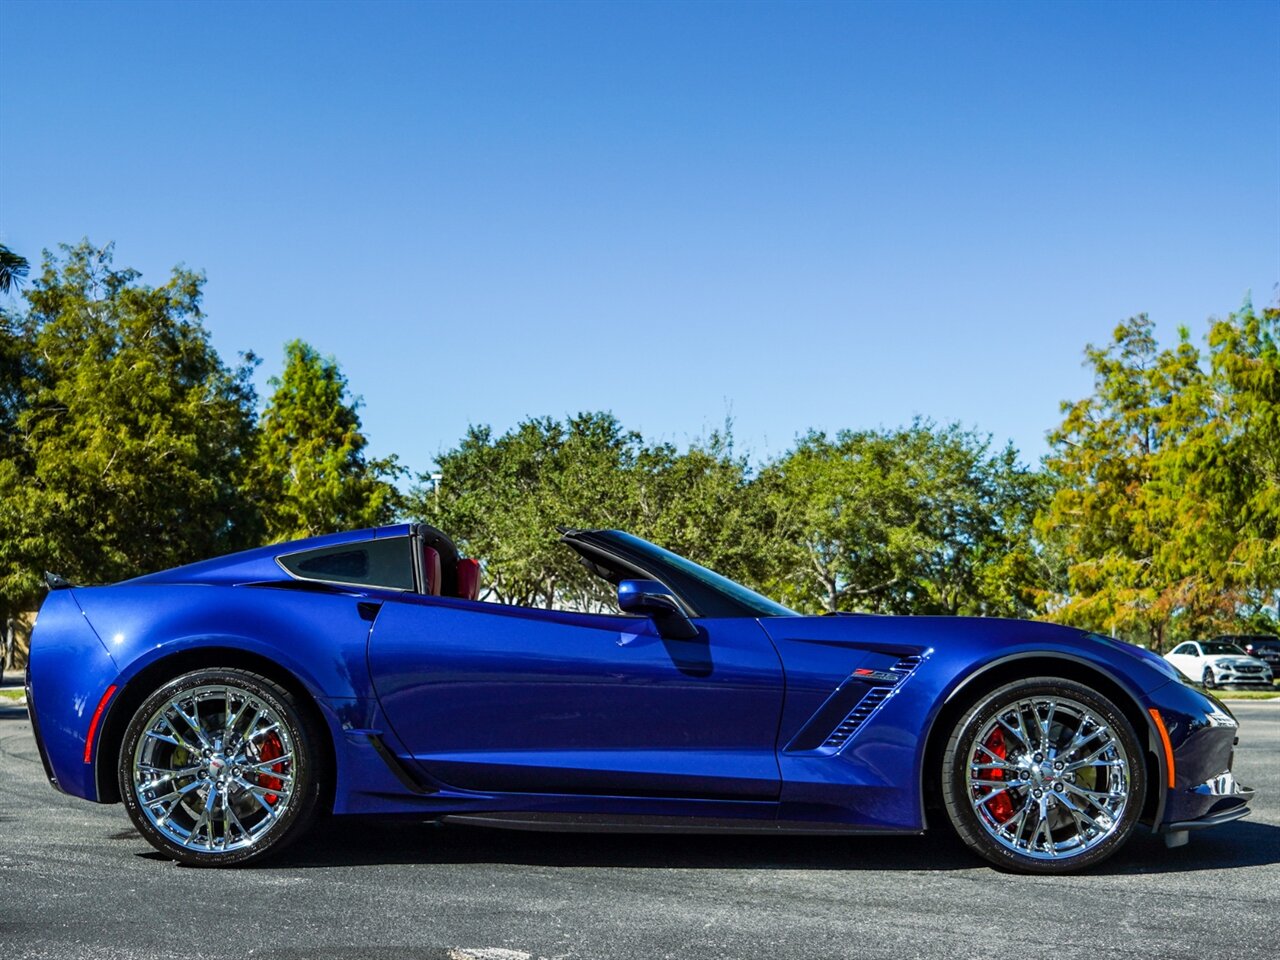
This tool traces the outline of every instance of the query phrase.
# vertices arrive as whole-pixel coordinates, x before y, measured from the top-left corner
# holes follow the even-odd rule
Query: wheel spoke
[[[260,730],[253,732],[244,738],[244,743],[251,743],[273,732],[279,731],[279,723],[274,722]]]
[[[198,742],[194,743],[187,738],[184,733],[168,716],[160,718],[173,735],[167,740],[191,752],[198,753],[202,749]],[[156,735],[157,739],[166,739],[157,734]]]
[[[246,699],[242,700],[239,710],[233,712],[231,706],[231,695],[228,690],[227,697],[227,707],[226,718],[224,722],[224,741],[230,742],[233,736],[236,732],[236,725],[250,706],[250,702]]]
[[[1091,790],[1070,782],[1066,782],[1063,787],[1068,791],[1092,800],[1101,799],[1110,799],[1115,800],[1123,798],[1123,794],[1118,794],[1111,791],[1107,791]]]
[[[1085,714],[1082,718],[1079,726],[1071,741],[1057,754],[1057,758],[1064,760],[1072,755],[1083,746],[1095,737],[1102,729],[1090,714]]]
[[[199,721],[198,710],[194,717],[188,714],[176,699],[170,703],[173,711],[184,720],[188,727],[195,733],[202,748],[211,749],[213,745]]]
[[[993,799],[1007,793],[1009,788],[1007,785],[974,799],[973,804],[975,808],[981,807]]]
[[[989,757],[998,762],[999,766],[1006,766],[1004,757],[997,753],[995,748],[988,746],[984,742],[976,747],[986,753]]]
[[[283,799],[287,795],[287,791],[277,791],[268,789],[237,777],[236,783],[241,787],[243,791],[256,800],[266,813],[272,818],[276,817],[278,804],[274,806],[266,800],[266,795],[273,794]]]
[[[251,836],[250,831],[247,830],[236,813],[233,805],[228,798],[224,802],[224,808],[225,814],[229,819],[227,827],[228,832],[226,841],[229,847],[232,841],[229,833],[230,825],[233,824],[240,832],[242,838]]]
[[[1013,837],[1015,843],[1020,842],[1025,828],[1026,822],[1034,806],[1034,802],[1029,793],[1022,809],[1017,816],[1018,820],[1016,828]]]
[[[248,721],[243,727],[244,731],[244,736],[240,738],[240,742],[245,742],[249,735],[260,720],[262,715],[262,711],[256,707],[253,714]],[[247,712],[247,706],[242,713]],[[241,719],[238,716],[237,723]]]
[[[288,795],[289,791],[289,785],[287,784],[277,787],[268,786],[247,781],[242,778],[237,778],[236,782],[240,784],[243,788],[256,796],[266,796],[270,795],[284,797]]]
[[[176,746],[187,748],[187,744],[172,736],[166,735],[153,730],[149,730],[145,732],[145,736],[163,742]]]
[[[269,769],[273,766],[278,765],[292,761],[292,754],[286,754],[279,757],[242,762],[238,764],[242,769],[252,772],[265,773],[269,772],[274,776],[279,776],[281,775]]]
[[[1096,820],[1079,807],[1074,804],[1068,797],[1062,796],[1060,800],[1077,820],[1082,820],[1100,833],[1106,832],[1107,827]]]
[[[184,842],[188,844],[198,841],[198,836],[202,827],[208,831],[209,838],[205,845],[212,847],[212,829],[210,815],[216,803],[218,790],[216,786],[211,786],[204,805],[199,816]]]
[[[200,785],[198,781],[175,790],[168,794],[150,801],[150,805],[163,804],[168,801],[168,805],[164,807],[161,814],[157,819],[157,826],[169,820],[175,812],[182,808],[186,796]]]
[[[1069,763],[1065,768],[1065,772],[1071,772],[1091,766],[1102,766],[1107,765],[1112,761],[1095,762],[1113,746],[1112,741],[1107,741],[1083,759]]]
[[[1023,718],[1021,712],[1021,704],[1014,708],[1018,723],[1016,727],[1008,723],[1003,716],[998,718],[998,722],[1006,731],[1017,739],[1027,750],[1031,750],[1033,747],[1028,736],[1024,731],[1023,722]]]
[[[175,798],[179,800],[201,785],[200,781],[194,781],[181,787],[175,787],[168,793],[153,799],[148,802],[155,803],[162,802],[171,798]]]
[[[1109,820],[1113,818],[1113,808],[1086,792],[1077,789],[1073,791],[1078,795],[1088,804]],[[1114,797],[1109,795],[1108,798],[1117,801],[1123,799],[1123,797]],[[1077,808],[1083,813],[1085,811],[1081,808]]]
[[[199,772],[200,766],[191,766],[175,769],[166,769],[144,765],[139,765],[138,769],[149,776],[144,785],[149,788],[154,788],[179,778],[189,776],[193,776]]]
[[[1038,803],[1039,811],[1037,817],[1037,822],[1030,841],[1033,849],[1040,843],[1041,834],[1044,836],[1044,852],[1052,853],[1053,841],[1048,814],[1046,800],[1042,798]]]
[[[1050,732],[1056,707],[1056,702],[1052,700],[1048,702],[1048,708],[1045,716],[1041,723],[1041,741],[1042,749],[1048,751],[1050,746],[1051,740]]]

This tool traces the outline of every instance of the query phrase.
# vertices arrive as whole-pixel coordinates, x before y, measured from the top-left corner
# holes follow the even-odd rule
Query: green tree
[[[1036,613],[1038,598],[1046,584],[1052,582],[1054,571],[1034,533],[1034,517],[1046,500],[1049,489],[1042,474],[1021,464],[1017,450],[1011,444],[993,452],[990,438],[954,424],[939,428],[927,422],[917,422],[911,428],[896,432],[896,443],[908,480],[918,548],[904,576],[889,592],[891,611],[902,613],[984,616],[1030,616]]]
[[[641,449],[641,437],[625,430],[610,413],[582,413],[563,422],[548,417],[527,419],[497,438],[488,427],[471,427],[459,446],[438,456],[439,483],[427,479],[411,494],[409,512],[438,525],[456,539],[465,554],[484,560],[486,585],[498,602],[535,606],[591,607],[608,601],[600,585],[558,541],[557,525],[585,528],[628,527],[635,514],[633,470]]]
[[[42,274],[25,294],[28,307],[22,315],[6,316],[2,341],[6,393],[0,398],[4,453],[0,467],[0,596],[8,610],[30,608],[39,594],[41,570],[52,569],[82,582],[113,580],[243,547],[253,526],[240,495],[243,455],[251,444],[254,396],[250,381],[252,357],[232,369],[223,364],[209,342],[200,307],[203,276],[178,268],[161,288],[142,285],[136,271],[114,269],[111,246],[99,249],[86,242],[63,248],[61,259],[46,254]]]
[[[0,244],[0,293],[7,294],[27,276],[29,269],[29,263],[25,258],[12,251],[6,246]]]
[[[270,380],[273,394],[261,418],[248,488],[265,522],[266,536],[273,542],[343,530],[375,526],[393,520],[402,502],[394,481],[404,473],[394,456],[369,460],[358,414],[359,400],[350,396],[347,381],[334,358],[323,357],[300,339],[286,344],[283,374]]]
[[[1211,412],[1204,427],[1192,435],[1172,467],[1182,484],[1189,507],[1179,519],[1178,529],[1203,583],[1230,603],[1225,611],[1241,628],[1277,631],[1280,626],[1280,308],[1274,306],[1257,313],[1249,302],[1237,313],[1213,322],[1208,333],[1209,375],[1203,402]],[[1211,610],[1222,611],[1221,603],[1208,606]]]
[[[0,460],[12,460],[20,454],[15,444],[17,439],[17,417],[25,405],[23,383],[35,358],[24,341],[20,316],[0,306]]]
[[[1086,357],[1096,379],[1093,395],[1063,406],[1064,422],[1049,436],[1053,451],[1046,463],[1058,482],[1056,495],[1040,520],[1043,532],[1062,543],[1069,576],[1066,592],[1050,605],[1055,620],[1140,638],[1159,647],[1172,617],[1174,592],[1157,555],[1159,545],[1171,535],[1176,494],[1157,475],[1157,459],[1198,421],[1199,404],[1190,404],[1193,423],[1181,423],[1173,415],[1172,400],[1180,391],[1197,392],[1202,376],[1194,348],[1184,339],[1177,352],[1159,350],[1150,318],[1143,314],[1118,325],[1106,347],[1087,346]]]
[[[758,502],[747,457],[734,454],[731,423],[683,450],[670,443],[646,444],[640,452],[630,484],[635,508],[632,532],[745,584],[758,584],[767,572],[772,543],[764,528],[765,518]]]
[[[19,330],[18,317],[0,305],[0,458],[7,460],[14,458],[18,452],[10,445],[16,432],[16,416],[22,405],[22,379],[27,357]],[[9,294],[14,286],[27,276],[29,269],[28,261],[5,246],[0,244],[0,294]]]
[[[776,551],[765,589],[804,611],[866,610],[889,613],[1001,615],[1026,615],[1033,607],[1036,587],[1049,576],[1032,535],[1032,519],[1044,489],[1034,473],[1019,465],[1012,447],[991,455],[988,439],[954,425],[942,428],[919,420],[910,427],[891,431],[843,431],[833,440],[820,433],[809,433],[793,450],[763,470],[758,481]]]
[[[844,431],[833,440],[816,431],[804,436],[794,449],[762,471],[758,483],[773,535],[781,548],[767,580],[767,592],[799,610],[834,612],[845,608],[879,609],[886,592],[899,581],[920,539],[913,525],[907,480],[890,438],[871,432]]]
[[[1107,347],[1088,347],[1086,357],[1096,376],[1093,395],[1063,406],[1064,421],[1051,436],[1054,451],[1046,461],[1058,491],[1038,522],[1046,538],[1060,542],[1068,568],[1068,586],[1050,605],[1053,618],[1166,648],[1184,637],[1232,627],[1251,614],[1275,618],[1280,504],[1277,475],[1280,405],[1275,309],[1258,315],[1249,307],[1211,326],[1207,359],[1183,328],[1175,347],[1160,349],[1147,316],[1134,317],[1117,327]]]

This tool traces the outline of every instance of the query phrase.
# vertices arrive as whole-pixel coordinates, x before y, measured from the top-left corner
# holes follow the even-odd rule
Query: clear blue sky
[[[0,19],[0,240],[37,261],[41,249],[87,236],[158,284],[178,262],[207,271],[207,323],[224,358],[250,348],[265,357],[260,380],[279,369],[283,342],[301,336],[339,359],[359,395],[373,447],[422,471],[474,421],[504,429],[526,415],[606,408],[648,435],[684,443],[733,413],[739,445],[760,457],[785,449],[801,429],[898,425],[918,414],[975,425],[1039,458],[1061,401],[1089,391],[1080,351],[1131,313],[1149,311],[1167,338],[1184,322],[1200,336],[1207,316],[1275,300],[1280,261],[1280,3],[912,4],[65,4],[4,1]]]

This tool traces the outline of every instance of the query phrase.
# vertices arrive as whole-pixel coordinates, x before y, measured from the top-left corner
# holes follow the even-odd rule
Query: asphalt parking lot
[[[1280,702],[1232,704],[1243,726],[1235,766],[1240,779],[1260,790],[1253,817],[1198,835],[1183,849],[1167,850],[1160,839],[1141,834],[1119,855],[1093,874],[1054,879],[1008,876],[978,864],[948,835],[901,839],[604,836],[510,833],[402,822],[340,822],[267,867],[235,871],[190,870],[162,860],[133,832],[121,806],[99,807],[56,794],[44,779],[24,709],[0,701],[0,958],[266,957],[275,960],[375,958],[438,960],[523,960],[533,958],[923,958],[1274,957],[1280,924]]]

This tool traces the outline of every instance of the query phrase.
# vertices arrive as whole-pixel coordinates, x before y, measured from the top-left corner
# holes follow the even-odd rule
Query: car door
[[[449,599],[408,596],[382,605],[370,635],[369,662],[373,683],[391,726],[414,760],[441,783],[473,791],[659,796],[757,800],[776,800],[780,787],[775,745],[783,693],[781,663],[768,637],[755,619],[698,620],[698,640],[664,640],[649,619],[552,611]]]

